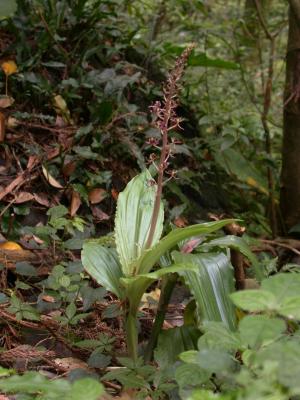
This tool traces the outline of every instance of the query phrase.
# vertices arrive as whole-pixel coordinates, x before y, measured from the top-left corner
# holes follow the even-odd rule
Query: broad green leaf
[[[51,381],[42,375],[38,373],[34,372],[26,372],[23,376],[14,375],[5,379],[0,379],[0,388],[1,392],[10,393],[35,393],[40,392],[45,393],[50,392],[54,398],[59,398],[69,391],[71,386],[69,382],[65,380],[55,380]]]
[[[110,364],[111,360],[111,357],[112,356],[103,354],[102,352],[97,349],[93,351],[89,358],[87,362],[88,362],[89,367],[96,368],[105,368]]]
[[[119,261],[115,249],[107,248],[96,243],[92,241],[86,241],[83,246],[82,255],[82,262],[85,269],[92,277],[99,284],[103,286],[108,290],[114,293],[120,299],[122,299],[124,295],[124,292],[120,286],[120,279],[123,275]]]
[[[35,394],[39,393],[38,397],[44,400],[52,400],[64,398],[67,400],[80,400],[84,398],[86,400],[97,400],[101,395],[105,393],[103,385],[98,382],[94,379],[88,378],[79,379],[71,385],[68,381],[63,379],[51,380],[36,372],[27,372],[23,375],[14,375],[0,380],[0,386],[1,392],[25,394]]]
[[[263,347],[260,351],[256,353],[254,360],[256,365],[263,366],[268,362],[277,364],[277,378],[279,383],[287,387],[300,393],[300,382],[299,378],[300,374],[300,345],[299,340],[294,340],[290,338],[286,337],[281,340],[275,342],[268,346]],[[287,397],[291,399],[291,396]]]
[[[240,308],[251,312],[273,310],[277,308],[278,303],[276,302],[276,298],[271,292],[263,290],[244,290],[232,294],[230,296],[236,306]]]
[[[215,153],[216,160],[230,175],[234,175],[241,181],[267,195],[268,195],[268,186],[266,178],[253,166],[253,163],[245,158],[238,152],[231,148],[229,148],[221,152]]]
[[[240,340],[237,333],[232,331],[227,328],[223,322],[208,321],[202,325],[205,333],[199,338],[198,343],[198,349],[208,348],[213,349],[220,349],[228,351],[237,351],[240,347]]]
[[[236,326],[236,317],[234,307],[229,297],[230,293],[234,291],[234,284],[233,269],[227,256],[222,253],[218,254],[213,253],[195,254],[184,254],[177,252],[173,252],[174,262],[182,264],[184,263],[197,265],[197,271],[186,271],[181,273],[195,298],[197,309],[198,321],[222,321],[229,329],[234,330]]]
[[[173,366],[175,362],[177,362],[179,358],[179,354],[186,354],[184,352],[194,351],[197,347],[197,340],[199,336],[200,331],[194,327],[188,326],[182,325],[184,326],[173,328],[174,329],[163,330],[159,336],[158,340],[158,344],[154,353],[155,360],[159,365],[160,368],[169,368]]]
[[[214,222],[210,222],[194,225],[184,228],[177,228],[172,231],[167,235],[161,239],[157,245],[150,249],[144,252],[139,260],[138,264],[140,273],[145,273],[149,272],[162,255],[172,248],[181,241],[193,236],[209,234],[222,228],[226,225],[235,221],[237,221],[233,219],[228,219]]]
[[[66,397],[65,396],[66,400],[98,400],[105,392],[103,385],[96,380],[88,377],[77,380],[73,383],[70,391]]]
[[[195,270],[196,268],[194,264],[177,264],[157,270],[157,271],[146,274],[143,274],[132,277],[123,277],[120,281],[123,285],[125,287],[127,296],[129,299],[132,312],[136,311],[140,303],[142,296],[146,291],[147,288],[155,281],[159,279],[165,275],[169,273],[178,273],[187,270]]]
[[[300,320],[300,296],[290,296],[292,297],[285,298],[280,304],[277,310],[277,312],[281,315],[286,317],[290,319],[293,319]]]
[[[150,273],[146,274],[141,274],[133,277],[125,278],[121,278],[121,282],[125,285],[128,286],[132,283],[141,281],[145,278],[154,281],[159,279],[165,275],[169,273],[178,273],[187,270],[191,270],[196,271],[198,267],[191,263],[190,264],[186,263],[181,263],[183,264],[174,264],[168,267],[162,268]]]
[[[300,274],[296,273],[280,273],[263,280],[261,284],[261,288],[274,294],[278,303],[289,297],[294,296],[299,296],[300,280]]]
[[[176,380],[181,390],[189,388],[194,388],[201,385],[205,383],[209,380],[211,376],[210,372],[203,369],[197,365],[187,363],[189,364],[183,364],[176,368],[175,375]],[[184,395],[179,398],[186,399],[186,396]],[[203,398],[200,399],[203,400]]]
[[[192,54],[189,58],[188,63],[189,66],[197,66],[212,67],[224,69],[231,69],[236,70],[240,68],[239,64],[238,64],[234,62],[221,59],[214,59],[210,58],[204,53],[196,55]]]
[[[248,258],[252,265],[254,269],[257,279],[260,281],[263,276],[263,272],[259,265],[258,261],[256,257],[247,244],[243,238],[237,236],[231,235],[226,235],[226,236],[212,240],[202,245],[205,247],[209,247],[210,248],[216,246],[224,248],[232,248],[242,253],[246,257]]]
[[[263,345],[271,342],[276,340],[286,329],[286,325],[283,320],[276,318],[270,318],[264,315],[252,315],[244,317],[240,322],[239,325],[239,330],[241,338],[242,343],[247,346],[251,348],[257,348]]]
[[[277,304],[275,305],[274,310],[280,314],[291,319],[300,319],[300,297],[299,293],[300,281],[300,275],[297,273],[280,273],[263,280],[261,286],[263,290],[267,291],[273,295],[276,299]]]
[[[197,361],[198,351],[194,350],[189,350],[180,354],[179,358],[184,362],[187,363],[197,364]]]
[[[144,250],[148,238],[151,222],[157,186],[154,182],[149,170],[145,170],[129,182],[123,192],[119,194],[118,198],[115,222],[115,229],[116,245],[124,275],[131,276],[140,272],[138,268],[137,262]],[[161,204],[157,224],[152,243],[152,247],[159,241],[163,228],[163,221],[164,215],[162,202]]]
[[[5,18],[9,17],[14,14],[17,8],[17,4],[15,0],[1,0],[0,3],[0,20]]]
[[[26,261],[16,262],[16,273],[25,276],[37,276],[37,269],[32,265]]]
[[[212,349],[201,349],[200,351],[194,352],[183,353],[183,359],[198,365],[198,366],[204,370],[212,373],[216,373],[220,372],[223,373],[227,371],[232,369],[234,365],[233,357],[228,353],[224,351],[220,350]]]
[[[204,390],[198,389],[200,390],[195,390],[191,395],[190,394],[186,400],[232,400],[233,398],[230,393],[229,395],[223,394],[214,393],[213,391]],[[276,400],[280,400],[278,399],[273,399]]]

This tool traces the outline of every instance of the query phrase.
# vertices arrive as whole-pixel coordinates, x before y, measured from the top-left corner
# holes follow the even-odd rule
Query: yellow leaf
[[[6,61],[1,64],[1,67],[5,74],[7,76],[11,75],[17,72],[18,70],[18,68],[16,64],[13,60],[8,60],[10,61]]]
[[[5,241],[7,242],[0,243],[0,249],[3,250],[22,250],[22,248],[18,243],[11,241]]]
[[[68,113],[69,110],[68,109],[67,104],[63,97],[61,95],[57,95],[55,96],[54,97],[54,105],[57,109],[63,113]]]
[[[258,189],[262,192],[266,194],[268,194],[268,191],[258,183],[255,179],[251,177],[247,177],[246,182],[248,185]]]

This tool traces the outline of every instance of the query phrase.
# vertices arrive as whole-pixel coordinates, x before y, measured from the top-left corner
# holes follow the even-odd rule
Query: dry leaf
[[[188,223],[186,219],[187,218],[181,217],[180,216],[178,217],[174,220],[174,224],[178,227],[181,228],[187,226],[187,222]]]
[[[51,186],[52,186],[59,189],[63,189],[63,186],[53,177],[52,176],[47,170],[44,166],[42,166],[42,170],[45,177]]]
[[[7,127],[10,128],[16,128],[19,124],[20,121],[13,117],[8,117],[7,123]]]
[[[55,108],[59,110],[62,114],[67,113],[68,111],[67,103],[66,102],[61,95],[57,95],[55,96],[54,97],[54,104]]]
[[[40,239],[38,236],[32,235],[33,240],[38,244],[44,244],[44,240]]]
[[[81,204],[81,201],[79,193],[73,190],[72,193],[71,203],[69,211],[71,217],[73,217],[75,215]]]
[[[43,301],[50,303],[55,303],[56,299],[55,301],[55,298],[49,295],[44,295],[41,297]]]
[[[3,142],[5,139],[5,116],[1,111],[0,113],[0,142]]]
[[[89,370],[88,364],[79,359],[72,357],[68,357],[64,358],[58,358],[54,360],[55,364],[60,367],[65,369],[68,370],[80,369]]]
[[[55,96],[54,97],[54,107],[57,113],[62,116],[63,120],[64,118],[66,122],[71,123],[72,123],[70,116],[71,115],[66,102],[62,96],[61,95],[57,95]]]
[[[0,96],[0,108],[7,108],[11,106],[14,102],[14,98],[10,96]]]
[[[156,288],[156,289],[150,292],[146,293],[142,296],[141,302],[143,303],[141,307],[140,306],[140,310],[149,309],[156,309],[160,297],[161,291],[159,288]]]
[[[91,204],[97,204],[101,202],[106,196],[107,193],[106,190],[105,190],[101,188],[95,188],[90,191],[88,197]]]
[[[108,220],[110,217],[106,213],[102,211],[100,207],[95,206],[91,206],[91,210],[93,215],[96,219],[97,222],[102,222],[100,221]]]
[[[38,194],[34,193],[34,198],[36,202],[47,207],[50,207],[51,205],[51,203],[46,195],[46,194],[41,192],[41,193]]]
[[[19,204],[26,202],[27,202],[34,199],[34,195],[28,192],[22,191],[24,192],[20,192],[15,196],[14,203]]]
[[[1,64],[1,67],[6,76],[12,75],[18,71],[18,68],[16,64],[13,60],[8,60],[10,61],[6,61]]]
[[[64,176],[67,177],[71,176],[74,171],[75,171],[77,164],[75,161],[71,161],[67,163],[63,166],[63,167],[62,171]]]
[[[113,188],[111,191],[111,194],[114,200],[117,201],[119,193],[116,189]]]
[[[57,115],[56,117],[55,124],[56,127],[61,128],[65,127],[67,125],[66,122],[61,116]]]

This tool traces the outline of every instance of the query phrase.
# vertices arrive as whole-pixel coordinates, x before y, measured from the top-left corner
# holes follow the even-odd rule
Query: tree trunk
[[[292,227],[300,222],[300,0],[290,0],[289,21],[289,32],[286,62],[286,80],[284,96],[284,121],[283,136],[282,159],[280,205],[283,225],[283,229],[286,233]]]

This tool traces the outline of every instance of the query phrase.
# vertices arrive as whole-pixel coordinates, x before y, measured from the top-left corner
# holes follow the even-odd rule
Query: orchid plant
[[[155,156],[150,157],[157,170],[157,181],[153,177],[148,168],[130,181],[124,191],[120,193],[118,197],[115,221],[115,245],[110,247],[102,245],[100,240],[91,240],[84,243],[82,254],[82,261],[86,271],[101,285],[116,295],[120,301],[123,313],[125,326],[128,352],[134,361],[138,359],[138,339],[137,314],[142,297],[151,283],[167,274],[196,270],[197,266],[193,263],[179,262],[173,260],[173,264],[153,270],[162,256],[180,242],[194,236],[213,232],[223,227],[233,220],[224,220],[199,224],[173,230],[162,238],[164,215],[162,196],[163,185],[166,179],[165,175],[174,176],[175,172],[169,169],[169,163],[173,141],[169,139],[169,132],[180,127],[180,119],[175,112],[178,104],[179,82],[182,76],[193,46],[189,46],[176,61],[174,69],[170,73],[163,88],[164,97],[162,102],[156,102],[151,108],[154,118],[154,122],[161,134],[161,140],[152,138],[149,142],[161,151],[158,165],[155,164]]]

